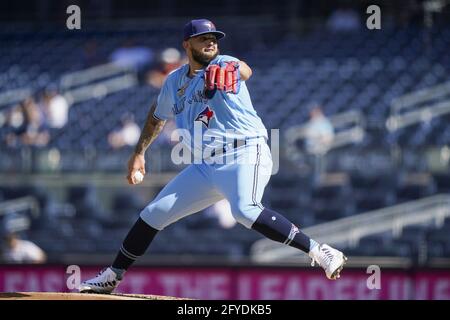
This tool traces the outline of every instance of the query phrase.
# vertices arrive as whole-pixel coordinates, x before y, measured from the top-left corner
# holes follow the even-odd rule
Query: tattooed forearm
[[[165,123],[165,121],[154,119],[153,115],[156,108],[156,102],[151,107],[149,112],[147,118],[146,122],[140,136],[140,138],[135,148],[135,153],[143,155],[152,142],[155,140],[163,128]]]

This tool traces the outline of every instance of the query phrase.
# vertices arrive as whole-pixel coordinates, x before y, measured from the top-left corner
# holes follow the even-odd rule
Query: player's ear
[[[182,44],[184,49],[186,50],[191,47],[190,46],[190,45],[188,41],[183,41],[183,43]]]

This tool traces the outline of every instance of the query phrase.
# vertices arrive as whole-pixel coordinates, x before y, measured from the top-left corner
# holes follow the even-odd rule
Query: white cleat
[[[311,265],[313,266],[316,261],[325,271],[327,278],[331,280],[336,280],[340,277],[340,273],[344,266],[347,260],[347,258],[341,251],[337,250],[326,244],[322,244],[315,247],[310,251],[309,256],[311,257],[312,261]]]
[[[79,293],[91,293],[110,294],[119,284],[121,280],[117,276],[115,272],[111,268],[107,268],[102,270],[95,278],[87,280],[81,283],[79,289]]]

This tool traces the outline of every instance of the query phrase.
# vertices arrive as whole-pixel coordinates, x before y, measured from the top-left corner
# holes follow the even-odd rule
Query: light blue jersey
[[[187,136],[194,137],[189,143],[184,134],[182,141],[194,154],[194,161],[174,178],[141,213],[141,218],[155,229],[160,230],[180,219],[203,209],[224,198],[229,201],[232,213],[237,221],[248,228],[252,226],[264,208],[261,203],[265,187],[270,179],[272,168],[271,152],[267,144],[267,131],[254,109],[245,83],[240,81],[238,93],[226,93],[217,89],[211,100],[204,97],[204,70],[200,71],[192,78],[188,78],[189,65],[184,65],[170,74],[166,80],[159,96],[154,116],[161,120],[175,119],[178,128],[187,132]],[[245,140],[241,147],[232,146],[223,149],[223,156],[213,155],[203,157],[196,163],[195,150],[213,149],[224,142],[227,146],[230,140]],[[220,55],[210,63],[217,64],[226,61],[239,61],[231,56]],[[237,157],[228,162],[229,154]],[[199,144],[195,143],[198,137],[202,138]]]
[[[175,119],[177,127],[188,131],[190,137],[195,137],[199,130],[203,138],[199,147],[203,148],[212,142],[217,141],[224,142],[233,139],[240,139],[256,137],[267,137],[267,130],[253,107],[248,90],[244,81],[240,81],[240,86],[237,94],[217,90],[211,99],[207,99],[204,94],[204,70],[199,71],[193,78],[188,78],[189,65],[186,64],[169,74],[159,95],[154,116],[161,120]],[[225,55],[218,55],[210,64],[218,64],[229,61],[240,61],[233,57]],[[194,146],[192,141],[182,139],[191,150]]]

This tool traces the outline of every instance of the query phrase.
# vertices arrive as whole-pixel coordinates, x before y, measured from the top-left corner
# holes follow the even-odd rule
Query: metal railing
[[[64,95],[70,104],[87,100],[93,98],[102,98],[108,94],[132,87],[136,86],[138,83],[136,72],[129,68],[116,65],[112,63],[108,63],[87,69],[66,74],[61,77],[60,81],[60,85]]]
[[[357,143],[363,140],[365,132],[365,123],[363,115],[357,110],[354,110],[330,116],[329,119],[333,126],[335,131],[335,135],[333,141],[330,146],[329,150],[350,144]],[[285,138],[290,149],[295,149],[295,142],[306,138],[307,132],[307,123],[302,125],[292,126],[286,131]],[[298,152],[293,150],[291,151]]]
[[[138,83],[137,77],[134,75],[128,74],[115,77],[114,78],[91,84],[85,85],[85,86],[70,90],[64,93],[65,98],[72,104],[75,103],[80,102],[94,98],[102,98],[111,93],[126,89],[131,88],[137,85]]]
[[[67,90],[66,89],[82,85],[100,79],[115,76],[119,74],[129,73],[131,72],[129,68],[118,66],[112,63],[108,63],[83,70],[73,72],[65,74],[61,77],[60,82],[61,89]]]
[[[40,214],[40,209],[38,201],[32,196],[28,196],[10,200],[0,202],[0,216],[11,213],[19,212],[29,210],[34,218],[38,217]]]
[[[4,215],[5,217],[2,223],[2,227],[0,232],[17,232],[30,229],[31,223],[30,217],[36,218],[39,217],[40,213],[39,203],[34,197],[30,196],[19,198],[2,202],[0,202],[0,217]],[[28,210],[31,214],[31,217],[26,214],[26,215],[19,213],[28,213]]]
[[[34,185],[38,184],[46,188],[63,188],[76,186],[91,185],[97,187],[127,187],[128,185],[125,173],[69,173],[31,174],[6,174],[0,173],[0,186],[16,187],[26,185]],[[161,187],[167,184],[178,172],[156,173],[149,172],[147,177],[138,187]],[[0,202],[0,216],[1,214],[1,204]],[[14,179],[10,179],[13,175]]]
[[[60,79],[60,89],[69,103],[71,104],[87,100],[93,98],[102,98],[108,94],[136,86],[138,82],[137,76],[135,71],[129,68],[108,63],[87,69],[65,74]],[[6,106],[23,101],[33,93],[33,88],[29,87],[25,87],[4,91],[0,91],[0,108]]]
[[[450,81],[438,85],[402,95],[392,100],[391,105],[391,114],[386,123],[386,127],[390,132],[421,122],[430,122],[433,118],[450,113]],[[434,101],[438,99],[441,101]]]
[[[26,88],[21,88],[4,91],[0,92],[0,108],[10,105],[18,103],[24,100],[30,96],[33,90],[29,87],[24,87]]]
[[[391,231],[395,235],[400,235],[403,228],[410,225],[433,222],[438,226],[443,224],[446,217],[450,217],[450,196],[442,194],[394,206],[372,211],[366,213],[329,222],[310,227],[303,230],[308,236],[321,242],[333,245],[356,246],[361,238],[375,234]],[[262,262],[279,261],[281,259],[288,259],[301,254],[298,250],[266,239],[262,239],[254,243],[251,250],[252,259]]]

